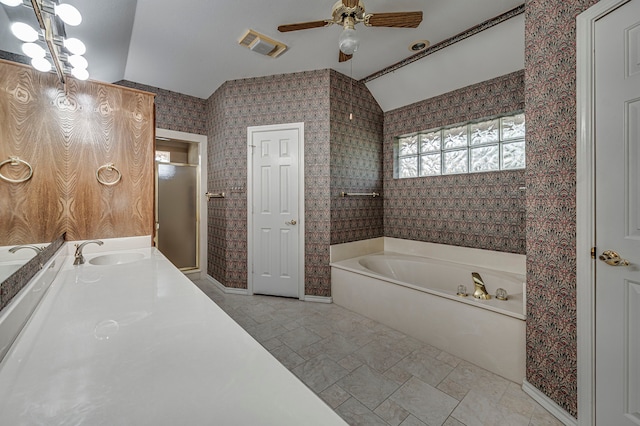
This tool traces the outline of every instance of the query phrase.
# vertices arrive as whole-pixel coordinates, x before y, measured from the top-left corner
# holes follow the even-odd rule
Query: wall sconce
[[[0,3],[13,7],[21,5],[32,8],[40,27],[39,31],[24,22],[16,22],[11,25],[11,31],[19,40],[23,41],[22,50],[25,55],[31,58],[31,63],[34,68],[43,72],[48,72],[54,67],[62,85],[66,83],[64,75],[69,74],[79,80],[85,80],[89,77],[87,60],[82,56],[86,51],[86,47],[82,41],[76,38],[66,38],[65,25],[76,26],[80,24],[82,20],[81,14],[74,6],[67,4],[59,4],[57,0],[0,0]],[[42,47],[41,42],[45,45],[46,49]]]

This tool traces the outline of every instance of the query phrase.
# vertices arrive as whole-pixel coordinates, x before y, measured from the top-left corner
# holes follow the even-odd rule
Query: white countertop
[[[154,248],[127,250],[144,254],[144,259],[131,263],[112,266],[99,266],[88,263],[92,258],[105,253],[86,254],[87,264],[76,267],[72,266],[73,257],[63,257],[64,265],[42,301],[0,366],[0,424],[13,425],[324,425],[346,425],[342,419],[218,307]]]

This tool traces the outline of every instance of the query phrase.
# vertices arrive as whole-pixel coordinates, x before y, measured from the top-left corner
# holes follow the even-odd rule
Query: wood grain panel
[[[16,156],[30,163],[33,168],[33,177],[24,183],[15,184],[0,180],[0,245],[11,245],[23,243],[39,243],[50,242],[64,231],[63,203],[61,203],[60,183],[64,179],[56,159],[62,158],[63,150],[59,143],[53,143],[57,134],[55,121],[48,111],[52,92],[56,92],[56,78],[50,74],[35,73],[24,67],[13,66],[6,63],[0,63],[0,159],[4,160],[11,156]],[[24,176],[25,167],[3,166],[2,173],[13,178]],[[43,86],[50,90],[42,90]]]
[[[0,63],[0,159],[17,154],[34,165],[34,178],[23,184],[10,184],[0,181],[0,245],[50,241],[65,230],[70,240],[148,235],[153,233],[153,202],[154,112],[153,95],[102,83],[68,80],[66,92],[54,75],[40,73],[27,67],[7,62]],[[113,186],[101,185],[94,176],[99,166],[113,162],[123,175],[121,181]],[[100,174],[106,179],[114,178],[105,172]]]

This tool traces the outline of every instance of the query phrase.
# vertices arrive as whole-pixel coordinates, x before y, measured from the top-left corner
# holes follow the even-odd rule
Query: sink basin
[[[144,254],[140,253],[116,253],[114,254],[109,254],[97,256],[92,258],[88,262],[93,265],[100,265],[104,266],[109,265],[116,265],[130,263],[138,261],[144,259]]]

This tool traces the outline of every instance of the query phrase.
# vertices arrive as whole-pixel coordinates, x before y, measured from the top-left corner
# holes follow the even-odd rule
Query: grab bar
[[[342,192],[340,193],[341,197],[354,196],[369,196],[374,198],[376,197],[380,197],[380,194],[376,192],[366,193],[352,193]]]
[[[4,180],[10,183],[20,183],[25,182],[30,179],[33,175],[33,169],[31,165],[27,162],[23,160],[16,156],[10,156],[9,159],[2,162],[0,162],[0,169],[6,164],[10,164],[12,166],[17,166],[23,164],[30,170],[27,176],[21,179],[12,179],[5,176],[0,173],[0,179]]]
[[[226,196],[225,192],[217,193],[206,192],[205,195],[207,197],[207,201],[208,201],[212,198],[225,198]]]

